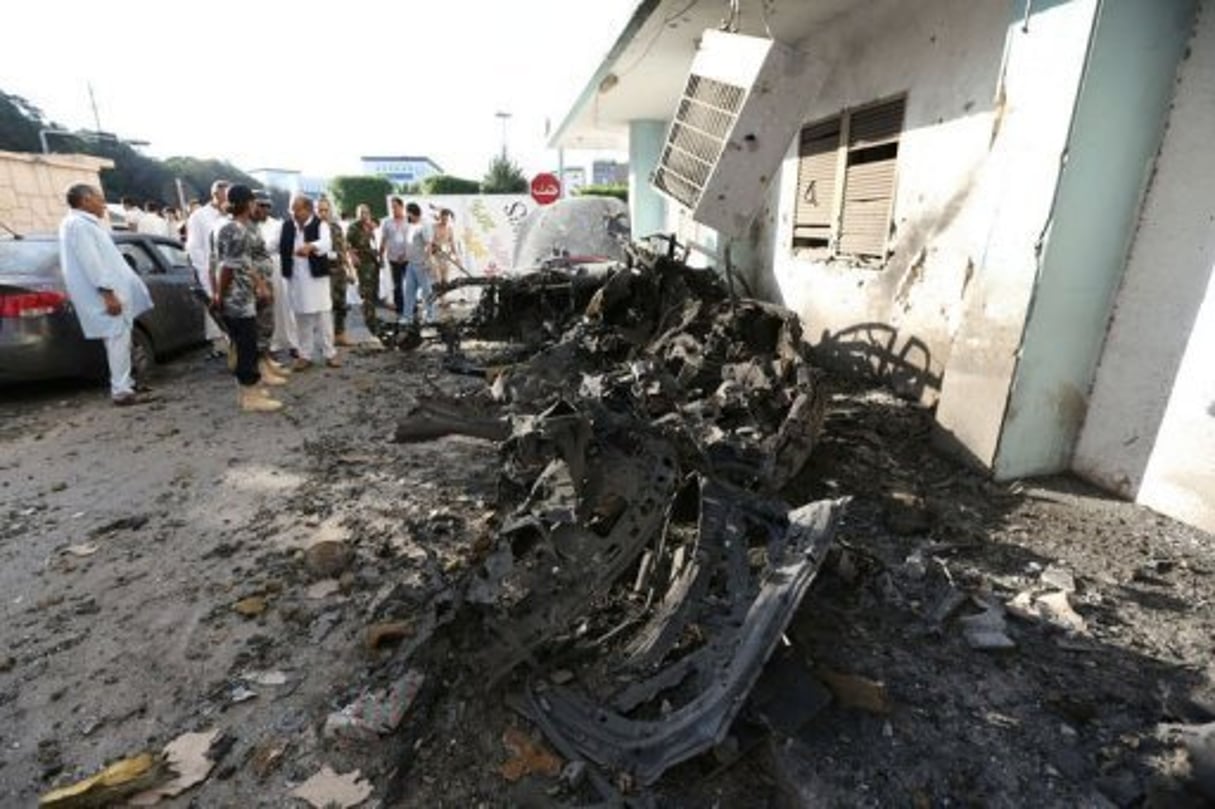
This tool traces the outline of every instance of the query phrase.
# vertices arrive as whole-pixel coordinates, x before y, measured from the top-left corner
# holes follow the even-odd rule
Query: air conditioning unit
[[[805,110],[820,84],[807,77],[807,61],[801,52],[770,39],[711,30],[705,32],[675,114],[658,165],[650,180],[656,190],[689,210],[694,220],[735,238],[744,236],[765,198],[765,194],[801,124]]]

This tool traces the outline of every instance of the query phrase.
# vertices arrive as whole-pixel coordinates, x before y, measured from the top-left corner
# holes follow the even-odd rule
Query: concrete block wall
[[[81,155],[47,155],[7,152],[0,151],[0,223],[21,234],[55,231],[66,210],[64,193],[69,185],[80,182],[87,182],[100,187],[99,173],[102,169],[112,167],[112,161]]]

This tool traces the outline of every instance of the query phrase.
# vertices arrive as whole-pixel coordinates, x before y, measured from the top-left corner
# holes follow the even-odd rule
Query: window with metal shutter
[[[654,185],[690,209],[696,207],[746,97],[747,89],[693,74],[689,79],[652,179]]]
[[[849,115],[843,201],[838,252],[847,255],[884,257],[890,228],[894,193],[899,140],[903,127],[905,100],[901,98],[855,110]]]
[[[794,245],[801,247],[829,247],[835,223],[834,211],[838,170],[841,129],[841,118],[837,117],[808,126],[801,131],[799,149],[798,186],[794,220]]]

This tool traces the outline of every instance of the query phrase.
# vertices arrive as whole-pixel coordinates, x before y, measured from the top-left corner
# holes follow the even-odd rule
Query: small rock
[[[1083,617],[1074,611],[1070,605],[1067,592],[1058,592],[1041,596],[1034,602],[1043,617],[1054,625],[1069,632],[1081,633],[1086,631],[1087,625]]]
[[[264,779],[275,770],[282,760],[289,745],[289,741],[276,739],[261,743],[250,752],[250,766],[258,779]]]
[[[378,651],[384,644],[397,642],[413,635],[415,631],[411,623],[401,621],[376,624],[368,627],[366,631],[366,644],[369,650],[373,652]]]
[[[908,556],[903,563],[902,570],[908,578],[915,580],[922,580],[927,574],[927,564],[921,551],[917,550]]]
[[[889,714],[892,707],[885,685],[881,682],[856,675],[839,673],[820,668],[815,671],[815,676],[825,684],[842,707],[859,709],[874,714]]]
[[[567,788],[571,790],[575,790],[579,788],[586,779],[587,769],[587,764],[583,761],[578,760],[568,762],[563,768],[560,775],[560,781]]]
[[[1008,635],[1003,608],[999,604],[987,606],[985,612],[975,615],[962,617],[958,620],[963,629],[963,636],[972,649],[987,651],[996,651],[1014,649],[1016,644]]]
[[[349,567],[352,561],[353,554],[348,545],[344,542],[336,540],[323,540],[312,545],[305,551],[304,557],[305,566],[314,577],[320,579],[338,579]]]
[[[240,600],[233,605],[233,609],[239,614],[247,618],[253,618],[259,616],[265,612],[268,606],[266,600],[260,596],[252,596]]]
[[[922,497],[907,492],[894,492],[887,496],[884,506],[884,521],[888,529],[897,534],[903,535],[924,534],[931,528],[933,523],[933,516]]]
[[[339,581],[332,579],[321,579],[310,585],[306,592],[307,599],[316,600],[322,600],[337,593],[341,588]]]
[[[229,697],[232,703],[237,704],[257,698],[257,693],[243,686],[238,686],[230,692]]]
[[[1076,589],[1076,583],[1074,575],[1066,569],[1052,564],[1042,572],[1039,578],[1040,584],[1068,593],[1074,593]]]
[[[560,669],[552,672],[549,676],[550,681],[557,685],[563,685],[573,680],[575,675],[570,671],[565,669]]]

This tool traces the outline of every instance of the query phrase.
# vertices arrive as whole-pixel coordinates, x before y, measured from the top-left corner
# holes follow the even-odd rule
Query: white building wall
[[[1215,348],[1215,274],[1212,274],[1171,395],[1144,477],[1138,500],[1149,507],[1215,534],[1215,365],[1212,361],[1212,353]]]
[[[1090,399],[1088,413],[1073,460],[1073,468],[1085,478],[1178,517],[1215,531],[1215,366],[1210,362],[1215,345],[1215,295],[1211,287],[1215,264],[1215,149],[1210,145],[1215,126],[1215,10],[1208,2],[1201,10],[1188,58],[1182,63],[1171,115],[1118,298]]]
[[[797,45],[834,65],[817,97],[790,99],[803,107],[807,124],[846,109],[906,92],[905,132],[900,144],[891,259],[882,267],[819,258],[791,249],[798,159],[794,142],[753,229],[753,250],[737,245],[732,254],[755,294],[782,302],[802,315],[807,337],[827,362],[870,372],[905,394],[937,405],[941,427],[983,465],[993,461],[1037,267],[1035,248],[1049,215],[1096,5],[1095,0],[1035,2],[1027,19],[1024,4],[962,0],[877,1],[850,10],[819,26]],[[693,226],[682,211],[672,210],[668,221],[684,238],[720,253],[717,235]]]

